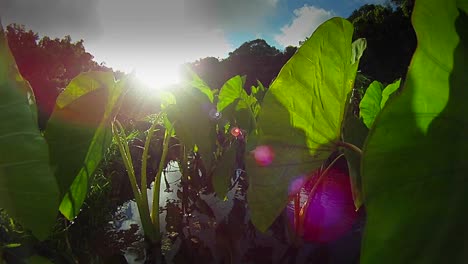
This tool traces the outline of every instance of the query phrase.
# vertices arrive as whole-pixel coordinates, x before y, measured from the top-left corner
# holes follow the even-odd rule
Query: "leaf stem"
[[[159,203],[160,199],[159,195],[160,193],[161,175],[165,165],[166,158],[168,151],[169,140],[171,136],[172,132],[173,126],[169,126],[171,127],[166,127],[163,144],[163,150],[158,169],[158,171],[155,177],[153,191],[153,201],[151,213],[151,219],[153,223],[154,229],[156,232],[156,241],[159,242],[160,240],[160,232],[159,209]]]
[[[360,148],[353,144],[346,142],[342,141],[338,141],[337,143],[336,141],[336,145],[340,147],[343,147],[349,150],[353,151],[361,156],[362,156],[362,150]]]
[[[145,236],[149,237],[151,241],[155,240],[155,235],[153,227],[151,224],[151,220],[149,212],[149,207],[148,203],[147,196],[143,197],[140,189],[137,182],[130,151],[127,142],[122,140],[122,139],[126,140],[127,136],[123,127],[117,119],[112,125],[112,131],[115,138],[127,172],[138,209],[140,216],[141,221]]]
[[[302,236],[303,230],[303,226],[305,214],[305,211],[307,208],[309,201],[314,197],[316,190],[321,182],[323,180],[330,169],[340,158],[344,156],[344,154],[341,154],[335,158],[327,167],[325,170],[321,171],[319,177],[318,175],[318,180],[317,180],[309,193],[307,200],[301,208],[299,215],[299,226],[298,230],[299,230],[298,234]]]

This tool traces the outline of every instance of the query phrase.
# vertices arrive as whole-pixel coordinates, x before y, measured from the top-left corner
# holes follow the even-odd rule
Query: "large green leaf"
[[[418,46],[412,60],[404,87],[400,95],[389,101],[376,120],[368,139],[364,150],[362,178],[367,211],[367,220],[361,257],[361,263],[468,263],[468,230],[466,226],[468,219],[468,208],[467,177],[468,165],[466,152],[468,148],[468,105],[466,101],[468,97],[468,1],[464,0],[457,1],[417,0],[412,18],[418,41]]]
[[[122,92],[124,81],[115,82],[112,72],[89,72],[80,75],[71,81],[65,90],[57,99],[56,106],[48,123],[45,135],[50,147],[51,164],[55,172],[63,200],[60,206],[60,210],[68,219],[72,219],[78,214],[87,193],[89,178],[94,172],[111,143],[112,138],[110,124],[115,114],[114,108]]]
[[[49,234],[56,219],[59,200],[57,183],[49,165],[49,153],[46,141],[41,135],[38,128],[36,107],[33,94],[29,85],[20,75],[13,57],[7,45],[2,26],[0,25],[0,147],[0,208],[4,208],[7,212],[35,234],[39,239],[43,239]]]
[[[214,158],[214,152],[216,149],[216,134],[215,125],[216,117],[212,114],[216,112],[216,107],[212,102],[209,96],[198,88],[191,86],[181,86],[175,93],[176,104],[166,106],[168,118],[174,126],[175,133],[180,140],[184,143],[188,150],[192,150],[196,146],[207,170],[211,169]]]
[[[223,117],[229,120],[231,124],[235,124],[244,130],[249,131],[249,132],[255,128],[255,118],[252,107],[256,104],[257,100],[253,95],[250,97],[244,89],[244,79],[240,76],[235,76],[227,81],[223,86],[218,96],[218,100],[217,107],[218,111],[222,113]]]
[[[198,76],[195,72],[188,68],[187,71],[189,75],[189,81],[187,81],[186,86],[190,86],[190,87],[198,89],[201,92],[206,95],[210,102],[213,103],[214,101],[214,94],[210,87]]]
[[[228,80],[222,87],[219,93],[218,97],[217,110],[221,112],[228,106],[237,102],[237,104],[242,104],[242,107],[246,108],[249,107],[248,101],[248,95],[244,89],[244,81],[241,76],[237,75]]]
[[[363,53],[358,46],[365,47],[360,39],[356,45],[352,45],[353,26],[347,21],[340,18],[334,18],[322,24],[285,65],[266,93],[258,119],[258,134],[250,137],[259,146],[269,146],[259,148],[263,152],[268,151],[272,162],[268,164],[260,162],[258,166],[252,154],[248,155],[246,159],[250,183],[248,193],[248,200],[252,215],[252,221],[261,230],[266,230],[287,204],[288,198],[288,189],[300,182],[310,173],[321,165],[337,147],[336,142],[340,141],[341,128],[347,96],[352,89],[359,60],[359,55]]]
[[[365,94],[360,103],[360,114],[363,119],[365,125],[369,128],[371,127],[375,119],[385,105],[387,101],[393,93],[397,91],[400,85],[400,80],[398,80],[391,84],[390,84],[384,88],[383,84],[377,81],[372,82],[367,89]]]

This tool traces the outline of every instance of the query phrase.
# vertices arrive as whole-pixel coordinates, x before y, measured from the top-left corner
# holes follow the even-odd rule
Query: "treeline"
[[[70,81],[80,73],[92,70],[112,71],[112,69],[93,61],[94,57],[86,51],[82,41],[72,42],[70,36],[59,39],[52,39],[48,37],[39,38],[38,34],[22,26],[12,24],[5,29],[10,48],[16,60],[19,69],[24,78],[30,82],[35,94],[40,113],[40,126],[43,128],[53,108],[56,97],[67,85]],[[411,57],[416,47],[416,38],[410,21],[411,11],[415,0],[392,0],[392,5],[383,6],[379,5],[365,5],[354,11],[348,19],[355,25],[355,38],[367,38],[368,45],[360,64],[361,74],[372,80],[376,79],[384,83],[391,83],[396,79],[405,76]],[[297,48],[290,46],[281,51],[271,46],[263,38],[246,42],[223,59],[208,57],[189,64],[194,71],[214,89],[218,88],[234,75],[243,75],[247,76],[245,88],[250,93],[250,87],[257,84],[257,80],[268,86],[288,59],[296,52]],[[115,72],[117,77],[123,73]]]
[[[360,67],[361,73],[371,80],[378,80],[384,83],[391,83],[396,79],[405,76],[411,57],[416,47],[416,37],[411,24],[411,11],[414,5],[414,0],[391,0],[392,4],[384,6],[380,5],[365,5],[354,11],[348,19],[352,22],[355,28],[354,39],[361,38],[367,38],[367,48],[361,61]],[[248,91],[252,85],[256,85],[256,80],[261,81],[264,85],[268,86],[287,60],[296,52],[297,47],[288,46],[283,52],[271,46],[261,39],[257,39],[243,44],[234,51],[230,53],[228,58],[219,60],[213,57],[204,58],[190,64],[194,71],[213,88],[218,88],[231,77],[237,75],[247,75],[246,88]]]
[[[296,52],[297,47],[289,46],[282,52],[276,48],[271,46],[264,39],[258,39],[246,42],[234,51],[229,53],[229,56],[225,59],[219,60],[213,57],[206,57],[188,65],[212,88],[220,88],[227,80],[236,75],[246,76],[246,88],[250,93],[250,87],[257,84],[257,80],[263,84],[268,85],[271,81],[279,72],[282,67],[292,56]]]
[[[45,124],[53,109],[58,94],[67,86],[70,81],[80,73],[93,70],[108,71],[112,71],[112,69],[105,66],[94,61],[94,57],[86,51],[82,40],[76,42],[72,42],[71,37],[67,36],[61,39],[58,38],[52,39],[48,37],[39,38],[38,34],[30,30],[27,30],[21,25],[12,24],[6,27],[6,35],[10,49],[16,61],[19,70],[22,75],[30,84],[35,94],[36,101],[39,108],[39,119],[40,127],[44,128]]]

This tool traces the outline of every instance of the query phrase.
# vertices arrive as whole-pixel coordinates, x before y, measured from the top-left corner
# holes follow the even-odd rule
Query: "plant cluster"
[[[221,199],[239,182],[243,182],[252,223],[259,231],[267,231],[292,201],[294,209],[291,213],[291,242],[300,244],[302,239],[325,243],[342,235],[352,224],[357,210],[365,209],[367,213],[366,230],[363,237],[361,263],[399,263],[417,260],[423,263],[462,262],[468,258],[464,247],[466,238],[465,227],[467,197],[464,193],[466,164],[463,150],[467,148],[466,86],[468,9],[466,1],[447,1],[423,0],[416,2],[412,20],[419,42],[403,85],[398,81],[386,87],[378,82],[372,82],[360,103],[360,116],[355,115],[352,98],[359,61],[366,47],[365,39],[353,40],[353,25],[343,18],[334,18],[323,23],[284,66],[268,88],[259,83],[246,93],[245,77],[237,76],[230,79],[218,90],[212,89],[193,72],[190,80],[161,95],[161,111],[154,118],[150,118],[142,147],[139,171],[135,169],[135,157],[130,150],[126,128],[116,118],[132,80],[127,78],[116,81],[110,72],[87,72],[76,77],[58,97],[43,136],[38,128],[36,107],[32,90],[18,72],[2,31],[0,35],[0,102],[2,127],[0,135],[0,206],[40,240],[46,239],[50,234],[59,213],[71,221],[79,214],[89,188],[89,181],[114,140],[124,163],[138,207],[144,233],[148,241],[156,245],[156,261],[160,260],[161,235],[159,219],[159,189],[170,149],[178,148],[177,160],[182,176],[182,204],[196,203],[200,194],[212,188]],[[148,162],[155,145],[161,151],[152,176],[148,174]],[[152,207],[147,198],[148,178],[154,183]],[[305,191],[307,199],[302,203],[301,196]],[[8,242],[1,250],[16,244]],[[191,210],[183,206],[182,215]],[[411,166],[403,166],[411,160]]]

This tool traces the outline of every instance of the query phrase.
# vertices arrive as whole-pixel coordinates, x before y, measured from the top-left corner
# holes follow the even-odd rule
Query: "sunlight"
[[[152,89],[162,89],[168,86],[179,83],[181,80],[181,75],[178,67],[149,67],[140,67],[135,70],[136,76],[140,81]]]

